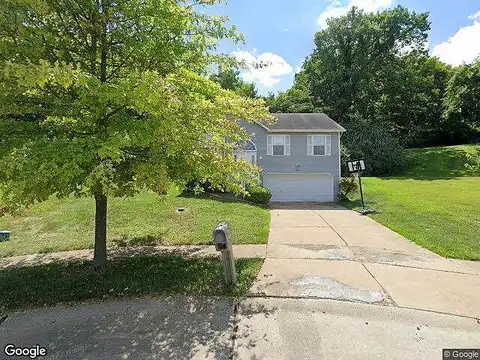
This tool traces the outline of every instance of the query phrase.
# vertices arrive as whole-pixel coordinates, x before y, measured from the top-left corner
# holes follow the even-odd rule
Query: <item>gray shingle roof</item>
[[[344,132],[345,130],[343,127],[334,121],[325,114],[321,113],[276,113],[272,114],[278,120],[275,124],[266,126],[269,130],[277,132],[278,131],[303,132],[301,131],[310,132],[314,131],[325,132]]]

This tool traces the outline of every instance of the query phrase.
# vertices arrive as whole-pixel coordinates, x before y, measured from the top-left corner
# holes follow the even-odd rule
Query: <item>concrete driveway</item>
[[[476,319],[480,318],[480,273],[477,268],[466,263],[443,258],[415,244],[371,219],[337,205],[287,204],[275,206],[271,211],[271,226],[266,261],[251,292],[257,296],[299,298],[317,298],[341,300],[431,311],[468,317]]]
[[[376,359],[411,359],[432,360],[441,359],[443,349],[480,348],[480,269],[476,263],[445,259],[420,247],[371,219],[339,206],[290,204],[278,206],[271,211],[272,218],[266,260],[251,291],[256,298],[243,299],[239,307],[235,353],[237,359]],[[250,308],[264,309],[251,313]]]

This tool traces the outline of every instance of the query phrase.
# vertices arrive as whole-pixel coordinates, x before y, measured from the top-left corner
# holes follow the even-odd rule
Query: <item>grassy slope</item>
[[[377,178],[364,178],[364,189],[367,206],[376,209],[379,213],[371,216],[377,221],[394,230],[420,245],[446,257],[480,260],[480,174],[469,171],[465,166],[465,153],[475,151],[475,146],[454,146],[448,147],[417,149],[409,150],[411,161],[411,167],[406,173],[399,177]],[[359,203],[357,195],[347,206],[358,208]]]
[[[268,210],[260,207],[238,202],[221,201],[208,198],[183,197],[174,189],[166,196],[159,196],[145,191],[132,198],[122,199],[110,199],[108,225],[109,246],[131,244],[147,245],[160,244],[172,245],[179,244],[211,244],[211,232],[218,221],[227,221],[231,223],[234,243],[239,244],[267,243],[270,215]],[[25,211],[22,215],[14,217],[10,216],[0,217],[0,229],[13,231],[11,241],[0,244],[0,257],[43,252],[51,252],[89,248],[93,247],[94,200],[88,198],[80,199],[71,198],[62,200],[54,199],[36,205]],[[181,213],[176,212],[177,207],[185,207],[185,211]]]

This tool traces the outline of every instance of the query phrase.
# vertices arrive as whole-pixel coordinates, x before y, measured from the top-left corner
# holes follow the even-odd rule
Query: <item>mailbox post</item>
[[[231,284],[235,285],[237,280],[236,277],[236,273],[231,240],[231,234],[230,229],[227,223],[223,222],[222,223],[218,223],[213,233],[213,241],[215,245],[216,250],[221,252],[222,259],[225,275],[225,281],[227,285]]]

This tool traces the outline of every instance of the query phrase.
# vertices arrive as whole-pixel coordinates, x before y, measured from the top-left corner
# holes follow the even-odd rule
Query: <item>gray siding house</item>
[[[345,129],[327,116],[321,113],[315,114],[272,114],[278,119],[276,123],[270,126],[259,123],[248,123],[241,121],[242,125],[252,137],[243,150],[235,154],[236,158],[259,164],[263,171],[261,178],[263,185],[272,191],[272,202],[333,202],[337,200],[341,178],[340,155],[340,146],[341,136]]]

